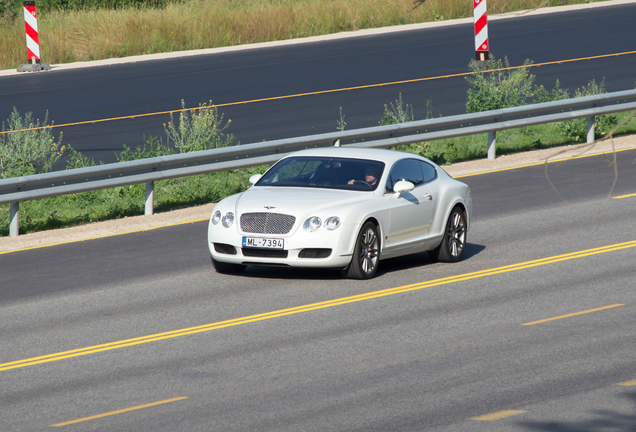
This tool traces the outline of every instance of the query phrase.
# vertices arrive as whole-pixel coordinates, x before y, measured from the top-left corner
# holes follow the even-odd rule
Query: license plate
[[[242,246],[245,247],[265,248],[274,249],[284,249],[284,239],[263,238],[243,237],[242,240]]]

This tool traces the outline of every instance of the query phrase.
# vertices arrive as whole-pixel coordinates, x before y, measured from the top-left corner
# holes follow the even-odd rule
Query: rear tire
[[[465,249],[467,232],[466,223],[466,218],[464,213],[460,207],[455,207],[451,213],[447,222],[443,239],[439,246],[433,250],[428,252],[430,257],[433,261],[450,262],[456,262],[460,260],[463,255]]]
[[[371,222],[366,222],[358,234],[351,262],[347,268],[342,271],[342,275],[347,278],[363,280],[372,278],[376,273],[379,261],[380,251],[380,243],[376,226]]]
[[[216,272],[224,274],[238,273],[242,272],[246,269],[246,265],[239,264],[227,263],[216,261],[212,256],[211,258],[212,264]]]

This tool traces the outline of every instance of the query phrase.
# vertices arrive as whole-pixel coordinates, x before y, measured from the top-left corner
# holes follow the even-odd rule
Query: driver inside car
[[[379,167],[377,166],[367,166],[365,169],[365,178],[364,182],[368,183],[369,185],[373,186],[377,183],[378,179],[377,177],[379,174]],[[361,181],[360,180],[352,179],[347,183],[349,184],[353,184],[357,181]]]

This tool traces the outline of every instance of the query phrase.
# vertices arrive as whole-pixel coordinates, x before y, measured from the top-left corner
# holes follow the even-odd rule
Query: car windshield
[[[268,171],[255,185],[260,186],[308,187],[364,191],[371,191],[377,189],[385,164],[379,161],[347,158],[321,157],[290,157],[281,160]]]

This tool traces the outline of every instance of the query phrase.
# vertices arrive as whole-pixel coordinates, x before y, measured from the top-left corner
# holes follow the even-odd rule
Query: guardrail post
[[[488,133],[488,159],[493,160],[496,158],[496,133],[497,132],[493,131]]]
[[[153,215],[154,211],[154,182],[149,182],[145,184],[145,215]]]
[[[587,144],[591,144],[595,142],[595,117],[593,116],[591,117],[587,117]]]
[[[10,236],[15,237],[19,235],[19,202],[11,202],[10,205]]]

